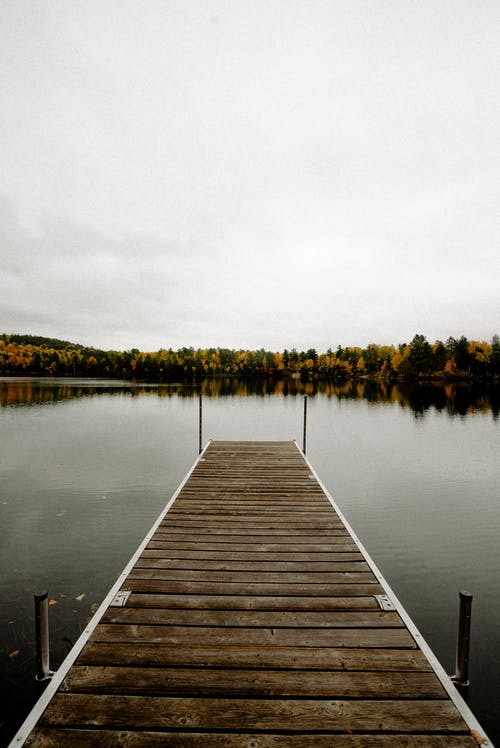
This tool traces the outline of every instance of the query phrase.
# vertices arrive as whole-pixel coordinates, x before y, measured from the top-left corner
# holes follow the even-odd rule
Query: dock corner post
[[[49,629],[48,616],[48,593],[44,591],[34,595],[35,608],[36,646],[36,675],[35,677],[37,681],[44,681],[48,680],[52,677],[53,673],[50,669]]]
[[[306,444],[307,422],[307,394],[305,394],[304,397],[304,404],[303,427],[303,449],[302,449],[304,456],[306,453]]]
[[[470,631],[471,623],[471,609],[473,596],[470,592],[464,591],[459,591],[459,618],[456,657],[455,673],[452,677],[453,683],[457,686],[464,687],[469,685],[468,669],[469,665]]]
[[[202,450],[202,395],[200,391],[199,396],[199,454],[201,454]]]

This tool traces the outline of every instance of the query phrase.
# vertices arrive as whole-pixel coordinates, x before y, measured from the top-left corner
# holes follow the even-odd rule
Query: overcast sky
[[[488,340],[500,330],[500,5],[495,0],[0,0],[0,331],[47,335],[104,348],[153,350],[172,346],[297,349],[404,342],[421,332],[432,342],[453,335]]]

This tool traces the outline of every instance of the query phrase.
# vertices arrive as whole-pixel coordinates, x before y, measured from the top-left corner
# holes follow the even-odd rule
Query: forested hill
[[[306,351],[288,350],[277,352],[258,350],[237,350],[222,348],[195,349],[191,348],[161,349],[156,352],[142,352],[137,349],[126,351],[104,351],[61,340],[32,335],[0,334],[0,375],[95,376],[160,382],[197,380],[209,376],[247,376],[284,378],[298,376],[303,380],[328,379],[339,381],[362,377],[392,379],[500,379],[500,338],[496,334],[491,341],[470,341],[464,336],[431,343],[422,335],[415,335],[412,341],[395,346],[371,344],[366,347],[341,347],[321,353],[311,348]]]
[[[0,337],[5,342],[9,342],[24,346],[25,345],[29,345],[41,348],[50,348],[55,350],[72,349],[83,349],[85,346],[58,339],[40,336],[30,335],[13,334],[9,335],[3,334]]]

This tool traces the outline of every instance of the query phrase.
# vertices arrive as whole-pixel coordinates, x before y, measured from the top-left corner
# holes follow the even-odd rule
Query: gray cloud
[[[499,279],[500,115],[499,85],[500,31],[495,3],[440,2],[283,2],[147,2],[131,0],[61,4],[22,0],[1,4],[0,119],[0,194],[1,321],[4,331],[35,332],[113,348],[215,345],[285,348],[402,341],[419,331],[435,339],[463,333],[472,338],[488,338],[500,329]]]

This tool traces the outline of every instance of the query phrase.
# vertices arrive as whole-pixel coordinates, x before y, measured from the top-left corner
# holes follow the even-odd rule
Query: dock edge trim
[[[480,735],[482,748],[494,748],[493,744],[465,701],[459,693],[434,653],[403,606],[350,524],[310,462],[299,446],[295,439],[294,444],[300,453],[329,501],[364,556],[369,566],[389,597],[396,610],[404,622],[407,628],[428,660],[436,675],[463,718],[470,730]]]
[[[139,546],[117,579],[93,616],[74,645],[29,713],[7,748],[17,748],[24,744],[58,690],[64,679],[75,662],[109,606],[121,588],[133,567],[189,479],[197,465],[204,457],[206,451],[212,440],[209,440],[195,461]]]

